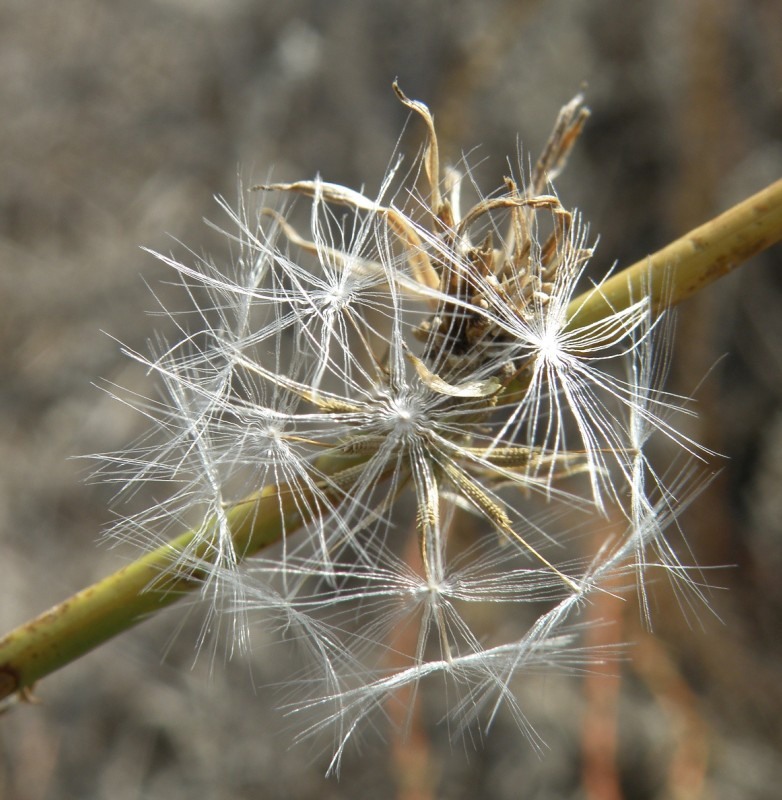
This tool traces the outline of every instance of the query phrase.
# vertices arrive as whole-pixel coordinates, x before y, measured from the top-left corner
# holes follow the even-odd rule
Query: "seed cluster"
[[[305,645],[309,665],[291,682],[303,693],[290,710],[320,712],[304,735],[329,727],[336,731],[334,770],[360,722],[401,689],[440,677],[446,686],[446,716],[461,731],[476,717],[488,722],[503,704],[531,736],[514,694],[515,676],[532,668],[582,665],[591,657],[579,644],[583,608],[594,592],[634,586],[646,607],[645,580],[651,568],[662,568],[687,595],[701,595],[666,536],[683,503],[685,466],[668,481],[651,467],[646,447],[655,433],[689,457],[699,449],[677,430],[677,416],[688,413],[685,401],[662,392],[668,333],[645,297],[586,327],[573,326],[573,304],[593,251],[579,216],[563,207],[551,188],[588,116],[579,96],[563,108],[540,160],[461,212],[465,174],[441,165],[434,119],[424,104],[409,99],[395,86],[398,97],[425,126],[425,146],[405,177],[397,160],[376,197],[318,179],[263,186],[259,211],[228,209],[240,255],[226,268],[201,258],[194,267],[160,255],[180,275],[195,304],[193,314],[175,316],[180,339],[159,344],[155,357],[130,354],[160,376],[166,397],[142,406],[166,436],[162,445],[149,440],[108,462],[108,477],[135,485],[140,480],[164,480],[175,487],[171,497],[143,516],[119,524],[115,535],[151,540],[195,515],[201,520],[196,543],[208,542],[208,558],[186,552],[178,566],[201,571],[213,614],[230,613],[239,643],[249,644],[250,618],[256,614]],[[252,557],[235,549],[230,510],[271,487],[280,504],[280,544]],[[304,197],[309,208],[308,223],[294,222]],[[270,207],[274,195],[288,202]]]

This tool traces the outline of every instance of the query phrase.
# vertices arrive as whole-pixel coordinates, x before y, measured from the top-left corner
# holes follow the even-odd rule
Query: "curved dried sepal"
[[[565,106],[560,111],[553,130],[542,153],[537,162],[533,171],[530,189],[533,194],[539,194],[547,184],[554,180],[561,172],[565,166],[570,152],[582,130],[591,111],[582,105],[584,100],[583,95],[578,94]]]
[[[325,201],[372,213],[385,218],[391,228],[406,246],[405,254],[415,280],[427,289],[438,289],[439,279],[425,251],[421,238],[405,216],[395,209],[371,200],[362,194],[343,186],[321,181],[298,181],[290,183],[263,184],[252,187],[252,190],[292,192],[311,197],[321,198]]]
[[[439,185],[440,178],[439,173],[440,168],[439,161],[439,150],[433,118],[427,106],[422,102],[409,99],[401,89],[395,80],[392,87],[400,101],[406,106],[420,115],[423,119],[427,127],[427,142],[424,157],[424,164],[431,191],[431,206],[436,216],[440,215],[442,200]]]
[[[556,210],[562,207],[558,199],[552,195],[543,195],[534,197],[520,197],[506,196],[483,200],[472,207],[461,220],[456,230],[457,236],[463,236],[470,225],[482,216],[493,211],[505,209],[530,208],[534,209],[545,208]]]
[[[485,398],[493,396],[502,388],[501,382],[496,378],[492,377],[485,380],[470,381],[457,385],[450,384],[429,370],[423,362],[410,352],[406,350],[405,355],[413,365],[419,377],[425,385],[437,393],[453,397],[470,398]]]

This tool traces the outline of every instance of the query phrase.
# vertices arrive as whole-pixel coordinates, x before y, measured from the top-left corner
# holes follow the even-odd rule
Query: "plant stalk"
[[[29,689],[40,679],[73,661],[149,616],[162,610],[202,585],[203,569],[196,564],[208,562],[212,548],[208,540],[192,548],[197,531],[191,530],[149,553],[14,630],[0,640],[0,700]],[[293,495],[284,489],[268,486],[229,510],[228,516],[236,553],[243,558],[280,539],[282,532],[297,528],[302,524]],[[186,552],[185,563],[194,565],[188,568],[181,565]]]
[[[662,249],[616,274],[594,289],[583,293],[569,305],[570,324],[575,329],[600,321],[646,296],[651,296],[653,311],[660,311],[689,297],[712,282],[724,276],[753,256],[782,240],[782,178],[706,223],[694,229]]]

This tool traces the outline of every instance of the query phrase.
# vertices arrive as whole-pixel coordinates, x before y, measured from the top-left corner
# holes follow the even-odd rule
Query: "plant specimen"
[[[335,732],[334,771],[361,722],[405,688],[445,686],[448,724],[456,734],[487,726],[503,704],[535,742],[513,687],[528,670],[583,667],[607,654],[583,647],[584,607],[600,592],[636,592],[648,619],[647,578],[656,571],[668,575],[685,604],[703,601],[703,576],[679,558],[677,516],[703,484],[693,466],[709,455],[684,433],[690,402],[663,390],[671,340],[665,309],[782,236],[782,190],[779,183],[642,263],[610,277],[591,274],[592,240],[579,215],[564,207],[552,187],[588,116],[579,96],[563,108],[538,162],[515,165],[498,191],[482,194],[468,169],[442,166],[433,116],[426,106],[394,89],[425,131],[425,145],[410,169],[397,159],[375,196],[319,179],[264,186],[234,212],[224,203],[237,253],[228,267],[197,257],[193,267],[162,255],[193,300],[192,312],[171,314],[180,336],[157,342],[151,354],[127,353],[159,377],[162,397],[130,399],[153,423],[154,432],[129,450],[103,459],[98,473],[128,493],[147,480],[169,484],[170,495],[143,515],[121,520],[109,535],[142,544],[149,552],[136,562],[0,641],[0,696],[22,695],[41,677],[189,591],[199,591],[209,603],[205,632],[228,623],[231,644],[247,649],[255,623],[278,628],[302,646],[301,673],[290,677],[290,711],[304,717],[303,736],[328,728]],[[664,474],[655,468],[647,450],[656,437],[677,454]]]

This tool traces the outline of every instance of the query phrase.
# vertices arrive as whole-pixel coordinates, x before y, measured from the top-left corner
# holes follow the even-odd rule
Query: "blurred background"
[[[148,393],[145,373],[122,357],[117,340],[142,351],[157,322],[149,286],[166,298],[166,270],[139,246],[184,255],[183,246],[224,257],[225,246],[201,218],[224,222],[212,196],[237,198],[237,184],[313,177],[376,190],[408,114],[391,93],[392,79],[434,111],[443,150],[454,161],[470,150],[484,187],[497,186],[520,142],[535,156],[562,105],[582,88],[593,115],[557,189],[566,207],[578,206],[598,237],[597,266],[631,263],[782,175],[782,6],[778,0],[662,0],[651,4],[610,0],[411,0],[394,4],[353,0],[122,0],[2,1],[0,9],[0,626],[4,632],[125,563],[133,553],[95,544],[111,520],[112,487],[87,485],[88,466],[74,456],[120,449],[143,430],[143,419],[92,385],[102,379]],[[346,758],[340,781],[322,777],[329,758],[319,747],[290,747],[289,721],[276,709],[280,696],[262,686],[285,677],[283,657],[211,665],[193,657],[198,624],[174,609],[47,679],[35,690],[41,704],[16,707],[0,720],[0,799],[122,798],[586,798],[590,800],[778,797],[782,780],[782,253],[779,246],[681,307],[670,389],[697,395],[700,417],[692,435],[720,455],[703,469],[719,473],[683,521],[694,558],[708,570],[714,614],[685,615],[664,587],[654,596],[655,637],[643,632],[631,603],[599,610],[614,623],[609,638],[637,642],[605,675],[564,679],[542,676],[521,693],[522,706],[548,746],[540,755],[502,718],[478,750],[449,742],[447,731],[422,724],[406,742],[372,737]]]

